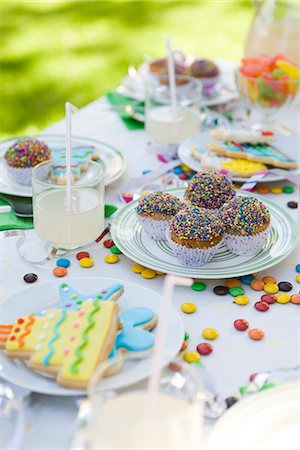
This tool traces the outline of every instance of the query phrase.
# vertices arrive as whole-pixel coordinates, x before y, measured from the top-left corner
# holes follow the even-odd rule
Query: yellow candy
[[[181,308],[184,313],[191,314],[197,311],[197,306],[193,303],[192,303],[186,302],[188,303],[183,303],[181,306]]]
[[[266,168],[268,167],[261,163],[242,159],[235,159],[237,160],[232,160],[223,162],[221,163],[221,167],[226,170],[233,173],[239,174],[240,176],[249,177],[253,175],[262,170],[268,169]]]
[[[298,274],[295,279],[296,279],[297,282],[300,283],[300,274]]]
[[[132,264],[131,270],[135,273],[140,274],[145,268],[145,267],[139,264],[134,264],[133,266]]]
[[[185,164],[183,163],[179,166],[186,172],[191,172],[194,170],[192,169],[188,166]]]
[[[266,283],[264,287],[264,291],[271,294],[276,294],[279,290],[278,286],[274,283]]]
[[[289,294],[283,293],[276,295],[276,301],[281,304],[284,304],[289,302],[291,298]]]
[[[81,267],[85,268],[89,268],[93,266],[94,264],[93,260],[90,258],[84,258],[80,259],[79,263]]]
[[[119,259],[118,255],[114,254],[109,254],[105,256],[104,261],[109,264],[113,264],[118,262],[119,260]]]
[[[212,340],[213,340],[217,338],[219,334],[217,330],[213,328],[206,328],[202,330],[202,335],[205,339]]]
[[[156,272],[154,270],[150,269],[146,269],[141,272],[141,276],[146,279],[151,279],[155,277],[156,277]]]
[[[249,298],[247,296],[243,295],[239,295],[234,298],[234,302],[239,305],[245,305],[249,303]]]
[[[186,362],[191,363],[195,363],[200,361],[200,359],[201,359],[199,354],[195,352],[190,351],[185,353],[184,352],[183,358]]]
[[[281,187],[275,187],[271,189],[271,192],[274,194],[281,194],[283,191]]]
[[[164,272],[156,271],[156,274],[159,275],[165,275],[165,273]]]
[[[281,69],[289,75],[294,78],[300,78],[300,69],[293,64],[292,64],[285,60],[277,60],[276,62],[276,66]]]

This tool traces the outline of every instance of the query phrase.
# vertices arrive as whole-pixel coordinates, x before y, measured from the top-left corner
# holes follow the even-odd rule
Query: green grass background
[[[165,52],[164,43],[167,32],[171,35],[174,47],[200,56],[214,58],[237,59],[242,56],[243,44],[252,19],[253,12],[251,0],[152,1],[22,1],[0,0],[0,93],[0,123],[2,139],[13,135],[30,134],[36,133],[64,116],[64,103],[68,100],[80,107],[114,88],[122,76],[126,74],[129,64],[139,64],[145,55],[160,56]]]

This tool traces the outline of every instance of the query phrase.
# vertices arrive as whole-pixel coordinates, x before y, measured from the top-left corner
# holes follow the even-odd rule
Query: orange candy
[[[188,342],[187,341],[183,341],[182,348],[181,346],[181,351],[182,351],[186,350],[188,346]]]
[[[264,338],[264,332],[260,329],[257,328],[249,330],[248,335],[252,340],[260,340]]]
[[[259,186],[257,189],[257,192],[261,194],[266,194],[270,193],[270,189],[266,186],[262,185],[263,186]]]
[[[53,274],[57,277],[64,277],[68,272],[66,268],[62,267],[55,267],[53,270]]]
[[[265,283],[263,280],[255,279],[253,280],[252,280],[250,284],[251,288],[257,291],[262,291],[264,289]]]
[[[296,304],[300,305],[300,294],[294,294],[292,295],[291,296],[290,301],[295,304]]]
[[[266,276],[261,279],[266,283],[272,283],[276,284],[277,282],[276,278],[275,278],[271,276]]]
[[[226,287],[229,288],[236,287],[240,287],[241,285],[241,284],[240,280],[236,279],[227,279],[225,282]]]

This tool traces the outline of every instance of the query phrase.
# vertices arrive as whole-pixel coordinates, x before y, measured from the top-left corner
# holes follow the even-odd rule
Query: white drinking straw
[[[72,177],[71,176],[72,154],[72,136],[71,117],[71,113],[77,111],[77,108],[69,102],[66,102],[65,106],[66,120],[66,199],[67,211],[72,211],[71,192],[71,181]]]
[[[168,319],[170,307],[172,301],[174,285],[189,286],[193,285],[193,279],[181,277],[171,275],[167,275],[164,282],[162,309],[160,313],[155,342],[155,345],[151,370],[151,373],[148,384],[145,408],[145,441],[149,437],[149,433],[154,419],[159,387],[160,377],[163,361],[168,325]]]
[[[168,73],[170,90],[171,102],[171,110],[173,118],[176,118],[177,114],[177,109],[176,92],[175,73],[174,64],[173,53],[171,44],[171,40],[170,36],[167,36],[166,43],[168,58]]]

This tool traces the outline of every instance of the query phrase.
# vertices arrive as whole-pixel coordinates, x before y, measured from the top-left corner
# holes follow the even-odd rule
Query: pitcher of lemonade
[[[257,0],[253,2],[256,7],[256,13],[245,43],[244,53],[246,57],[254,57],[260,54],[265,54],[271,56],[279,52],[284,54],[293,62],[300,64],[300,2],[297,0]]]

